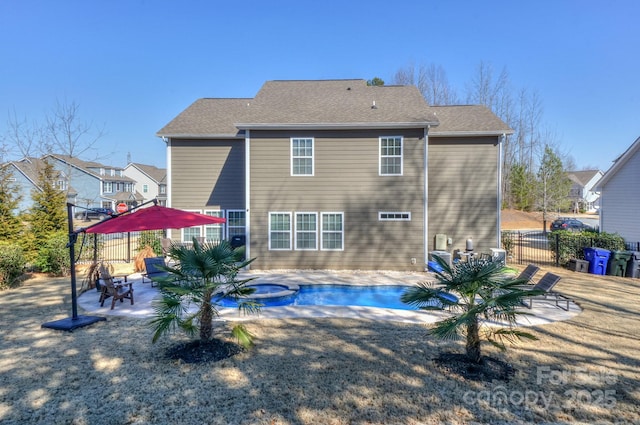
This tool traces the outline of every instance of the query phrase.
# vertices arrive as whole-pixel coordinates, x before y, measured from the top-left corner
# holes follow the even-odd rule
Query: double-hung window
[[[228,238],[230,241],[232,237],[240,235],[243,236],[245,235],[246,220],[245,210],[227,210],[227,228]]]
[[[306,213],[296,213],[295,244],[295,250],[317,250],[318,245],[317,242],[317,213]]]
[[[204,226],[205,236],[206,241],[212,243],[217,244],[221,242],[224,238],[224,229],[223,224],[209,224]],[[219,210],[205,210],[203,214],[215,217],[224,218],[224,212]]]
[[[380,153],[379,162],[379,175],[403,175],[403,138],[400,136],[395,136],[393,137],[380,137],[379,142],[379,149]]]
[[[269,214],[269,250],[291,250],[291,213],[287,212],[273,212]]]
[[[291,138],[291,176],[314,176],[314,138]]]
[[[194,237],[199,240],[202,236],[202,226],[194,226],[196,227],[182,228],[182,242],[187,243],[192,243]],[[201,213],[201,211],[197,210],[189,210],[187,211]]]
[[[329,250],[340,251],[344,249],[344,220],[343,213],[339,212],[321,212],[322,219],[321,246],[321,250]]]

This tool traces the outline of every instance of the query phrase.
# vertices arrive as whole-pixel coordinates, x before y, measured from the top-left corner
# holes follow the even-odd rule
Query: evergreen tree
[[[22,230],[22,226],[20,218],[16,215],[16,211],[20,202],[21,198],[19,194],[18,188],[11,180],[12,174],[10,166],[6,164],[0,167],[0,241],[17,241],[20,237]]]
[[[66,202],[66,195],[64,191],[59,190],[56,186],[58,173],[49,161],[43,159],[42,164],[38,172],[38,185],[40,190],[33,190],[32,197],[34,203],[30,211],[28,219],[30,223],[30,229],[36,246],[43,246],[49,237],[56,231],[62,231],[66,229],[67,217],[65,206]]]
[[[547,212],[563,209],[568,207],[569,199],[569,194],[572,184],[565,171],[561,160],[557,154],[547,145],[538,172],[538,185],[540,196],[541,207],[543,214],[543,220],[544,230],[546,231]]]
[[[510,192],[511,198],[510,207],[523,211],[531,211],[534,206],[536,183],[535,175],[529,171],[527,165],[515,164],[511,167],[510,178]]]

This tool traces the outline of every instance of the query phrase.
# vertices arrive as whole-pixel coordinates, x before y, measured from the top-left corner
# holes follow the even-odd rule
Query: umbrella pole
[[[77,312],[77,298],[75,260],[75,243],[77,239],[77,233],[73,228],[73,219],[72,210],[73,204],[67,203],[69,242],[68,244],[70,259],[71,288],[72,310],[72,317],[44,323],[40,327],[60,330],[73,331],[74,329],[90,325],[99,321],[106,321],[106,318],[97,316],[79,316]]]

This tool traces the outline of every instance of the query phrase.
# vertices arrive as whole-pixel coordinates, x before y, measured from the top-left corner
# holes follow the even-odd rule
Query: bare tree
[[[45,147],[45,152],[53,152],[67,155],[70,157],[78,157],[94,149],[99,140],[104,134],[104,128],[95,129],[91,123],[86,123],[79,120],[79,105],[75,102],[68,103],[56,101],[56,105],[52,112],[46,118],[45,134],[46,138]]]
[[[421,65],[416,69],[415,65],[410,65],[397,71],[394,77],[394,84],[415,85],[420,91],[429,105],[449,105],[458,103],[456,92],[449,83],[444,68],[439,65],[431,64],[427,66]]]
[[[13,148],[14,152],[6,152],[9,154],[19,153],[21,157],[25,158],[39,156],[42,152],[42,129],[37,122],[28,123],[27,118],[19,119],[15,110],[9,113],[7,124],[7,133],[5,137]]]

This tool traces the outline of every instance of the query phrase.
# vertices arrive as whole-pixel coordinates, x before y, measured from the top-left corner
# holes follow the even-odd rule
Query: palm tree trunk
[[[480,347],[481,343],[479,333],[479,325],[476,319],[472,323],[467,326],[466,341],[466,355],[471,362],[476,363],[480,363],[481,359],[481,349]]]
[[[213,317],[212,306],[209,298],[205,297],[205,301],[203,301],[202,307],[202,313],[200,317],[201,322],[200,325],[200,340],[203,342],[207,342],[212,338],[213,330],[212,321]]]

